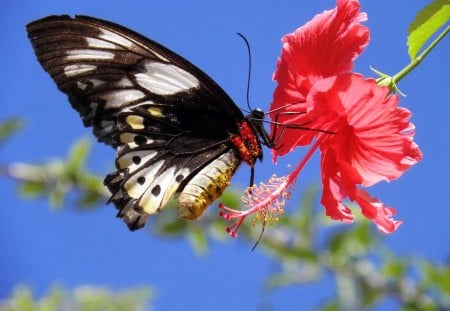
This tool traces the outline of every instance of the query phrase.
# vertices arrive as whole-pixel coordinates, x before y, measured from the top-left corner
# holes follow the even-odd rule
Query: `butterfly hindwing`
[[[28,24],[27,30],[39,62],[51,76],[61,91],[67,94],[72,105],[80,114],[86,126],[91,126],[98,140],[117,148],[116,171],[104,180],[112,195],[111,200],[119,210],[119,214],[132,230],[142,227],[148,215],[156,212],[165,206],[173,194],[182,192],[185,187],[214,194],[204,202],[215,198],[221,193],[221,189],[204,189],[204,178],[209,179],[224,188],[229,180],[224,181],[221,174],[229,179],[240,162],[229,141],[230,135],[238,133],[238,124],[243,118],[241,111],[215,82],[195,66],[161,45],[117,24],[85,16],[51,16]],[[184,193],[185,201],[196,200],[205,193]],[[227,165],[233,168],[228,170]]]
[[[108,176],[105,182],[112,194],[111,200],[118,206],[125,206],[119,214],[125,218],[129,218],[141,209],[145,212],[140,218],[147,217],[144,215],[156,213],[165,206],[174,193],[182,191],[185,184],[205,166],[230,148],[223,141],[218,141],[212,136],[208,141],[207,137],[198,138],[198,134],[187,131],[182,131],[172,124],[159,120],[154,115],[154,107],[140,106],[119,116],[120,129],[121,133],[119,139],[121,143],[117,149],[116,167],[120,170]],[[142,222],[141,218],[132,220]]]

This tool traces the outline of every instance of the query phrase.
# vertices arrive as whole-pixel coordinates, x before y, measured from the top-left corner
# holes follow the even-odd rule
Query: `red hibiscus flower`
[[[401,223],[391,218],[396,212],[360,188],[370,186],[383,180],[390,181],[399,177],[422,158],[421,151],[413,141],[414,127],[409,121],[411,114],[407,109],[398,107],[398,96],[389,94],[389,88],[378,86],[374,79],[364,79],[361,75],[350,72],[353,66],[352,62],[362,51],[369,39],[369,31],[358,23],[365,20],[365,14],[359,12],[359,3],[355,0],[339,0],[336,8],[318,15],[309,23],[283,38],[283,50],[273,77],[278,83],[271,108],[272,132],[276,145],[272,151],[274,160],[298,146],[308,145],[315,139],[313,145],[291,174],[280,178],[273,177],[269,182],[247,191],[244,200],[247,210],[237,211],[221,205],[221,215],[226,219],[236,219],[235,223],[227,229],[234,237],[243,220],[249,215],[255,213],[257,218],[264,221],[276,219],[286,199],[290,198],[290,191],[304,165],[316,150],[320,150],[323,192],[321,202],[325,207],[327,215],[336,220],[350,222],[354,219],[350,209],[342,202],[347,198],[361,207],[364,216],[374,221],[380,231],[388,233],[395,231]]]

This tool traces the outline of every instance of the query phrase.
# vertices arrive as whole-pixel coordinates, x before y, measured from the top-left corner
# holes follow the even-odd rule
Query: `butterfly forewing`
[[[132,230],[144,226],[148,215],[156,212],[165,206],[174,193],[182,193],[179,198],[184,198],[183,213],[189,214],[192,206],[202,209],[220,195],[240,162],[238,154],[229,141],[230,135],[238,134],[238,124],[244,118],[240,110],[214,81],[192,64],[159,44],[117,24],[85,16],[52,16],[27,24],[28,34],[40,63],[51,76],[61,91],[67,94],[72,105],[80,114],[86,126],[92,126],[98,140],[117,148],[116,166],[118,170],[104,180],[112,195],[111,200],[119,210],[119,214]],[[200,213],[193,210],[193,215],[184,218],[196,218]]]

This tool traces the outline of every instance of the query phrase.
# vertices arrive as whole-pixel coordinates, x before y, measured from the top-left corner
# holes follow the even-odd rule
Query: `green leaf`
[[[360,217],[358,223],[355,224],[353,233],[355,240],[361,245],[366,247],[364,248],[370,248],[376,241],[376,235],[373,234],[373,228],[369,222],[364,218]]]
[[[408,37],[407,44],[409,48],[408,52],[411,59],[414,60],[421,49],[428,39],[442,26],[450,20],[450,2],[447,0],[435,0],[419,12],[416,16],[414,21],[410,25],[408,31],[409,36]]]
[[[179,219],[178,219],[171,221],[160,224],[157,228],[158,234],[160,234],[168,237],[171,236],[175,236],[183,234],[186,230],[187,227],[186,222]]]
[[[48,292],[46,296],[42,297],[38,302],[39,307],[38,311],[47,311],[58,310],[59,306],[64,303],[64,299],[67,295],[67,294],[63,289],[58,287],[59,286],[52,286],[52,289]]]
[[[81,208],[92,208],[93,206],[98,204],[105,199],[109,197],[109,194],[104,185],[100,176],[96,176],[84,171],[82,171],[77,173],[77,185],[80,189],[80,196],[77,200],[77,206]]]
[[[70,172],[75,173],[83,168],[88,155],[92,145],[90,140],[85,138],[81,138],[74,143],[70,149],[67,161],[67,168]]]
[[[87,191],[82,193],[80,197],[77,201],[77,206],[80,208],[86,209],[90,208],[94,205],[98,204],[103,197],[99,192],[93,191]]]
[[[388,277],[394,279],[399,279],[404,276],[407,270],[407,261],[405,260],[394,258],[387,257],[386,259],[385,257],[385,264],[383,268],[383,274],[384,274]]]
[[[51,190],[49,194],[49,198],[50,204],[53,209],[61,209],[63,206],[66,194],[66,193],[62,188],[57,185],[54,189]]]
[[[32,199],[34,199],[44,194],[44,193],[46,189],[46,185],[44,182],[40,181],[29,181],[31,182],[26,182],[22,183],[19,187],[19,195],[25,198]]]
[[[421,263],[422,270],[424,274],[426,282],[435,286],[438,288],[450,298],[450,266],[440,266],[424,260]]]
[[[244,191],[235,188],[233,189],[228,189],[224,192],[220,198],[220,201],[227,206],[231,208],[237,208],[241,207],[240,196],[243,192]]]
[[[200,255],[206,253],[208,249],[208,246],[206,234],[204,230],[203,230],[199,227],[193,227],[193,225],[190,231],[189,229],[189,232],[188,237],[196,253]]]
[[[322,277],[323,271],[321,266],[315,263],[306,263],[299,261],[294,261],[290,262],[284,262],[283,272],[279,273],[275,273],[266,279],[264,286],[266,289],[271,290],[282,287],[291,286],[295,284],[305,284],[319,280]]]
[[[317,259],[318,254],[314,252],[314,250],[308,248],[298,247],[293,247],[289,245],[285,245],[280,243],[276,240],[272,241],[272,240],[268,238],[264,239],[264,237],[261,243],[265,246],[263,247],[268,250],[268,252],[275,256],[284,260],[301,260],[305,262],[317,262],[318,258]]]
[[[78,179],[79,186],[83,187],[86,191],[94,192],[103,197],[108,198],[110,194],[106,188],[107,187],[103,185],[103,178],[104,177],[91,174],[85,171],[84,171],[79,174]]]
[[[23,127],[23,120],[19,118],[11,118],[8,120],[4,121],[0,123],[0,143],[1,143],[13,134],[19,130]]]
[[[329,245],[328,247],[333,254],[334,254],[340,251],[344,250],[348,237],[348,235],[346,231],[340,231],[342,232],[337,232],[330,237],[330,240],[328,244]]]
[[[335,255],[344,256],[345,258],[349,256],[364,256],[369,252],[376,241],[376,235],[373,234],[372,228],[367,221],[360,219],[359,223],[352,224],[351,227],[346,228],[331,235],[328,243],[330,251]]]
[[[313,233],[313,228],[316,224],[317,220],[313,215],[315,206],[317,199],[319,191],[318,185],[314,183],[314,184],[310,185],[307,189],[303,195],[301,206],[299,209],[299,213],[296,226],[297,225],[303,237],[307,240],[311,242]]]
[[[318,309],[316,310],[325,311],[336,311],[340,310],[338,301],[335,299],[330,299],[326,301],[324,305],[323,305]]]

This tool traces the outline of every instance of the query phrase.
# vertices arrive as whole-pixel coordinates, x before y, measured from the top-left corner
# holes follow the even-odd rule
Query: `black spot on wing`
[[[141,176],[137,178],[137,183],[139,183],[141,185],[145,184],[146,178],[142,176]]]
[[[161,189],[160,185],[155,185],[157,186],[153,187],[151,191],[154,196],[159,196],[160,192],[161,194]]]
[[[176,176],[176,181],[180,183],[183,181],[184,177],[182,174]]]
[[[141,157],[137,156],[133,156],[132,160],[136,165],[140,164],[141,160]]]

